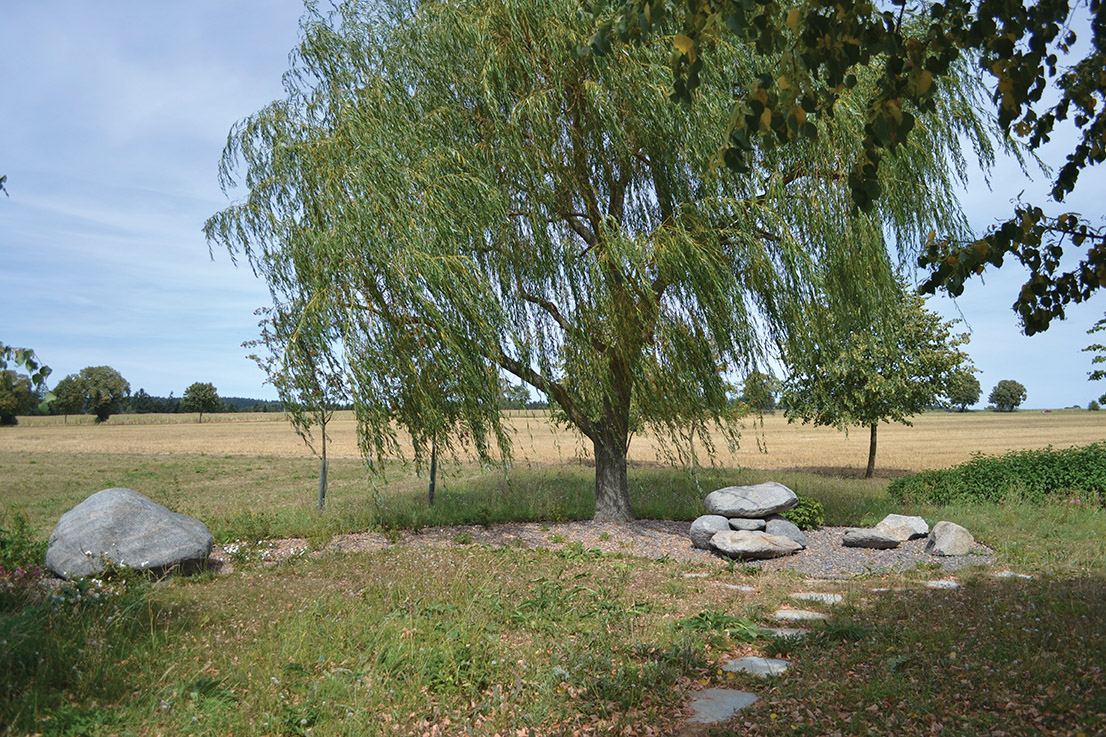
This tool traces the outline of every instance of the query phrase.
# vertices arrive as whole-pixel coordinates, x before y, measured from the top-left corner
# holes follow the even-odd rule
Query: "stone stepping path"
[[[793,621],[813,621],[826,620],[830,617],[824,613],[807,610],[797,609],[778,609],[772,616],[778,620]]]
[[[727,589],[746,592],[752,592],[757,591],[755,587],[743,585],[728,584],[722,583],[720,585]]]
[[[743,657],[730,660],[723,664],[722,670],[731,673],[745,673],[765,678],[782,674],[788,670],[789,663],[785,660],[761,657]]]
[[[712,724],[725,721],[731,718],[739,711],[751,705],[757,701],[757,696],[752,693],[730,689],[711,688],[702,690],[695,695],[689,705],[692,715],[688,722],[702,724]]]
[[[1024,574],[1006,570],[994,574],[995,577],[1001,579],[1020,579],[1029,580],[1033,579],[1033,576],[1028,574]]]
[[[839,594],[814,592],[801,592],[791,594],[791,598],[803,601],[812,602],[817,602],[829,605],[833,605],[839,603],[843,600],[843,596]]]

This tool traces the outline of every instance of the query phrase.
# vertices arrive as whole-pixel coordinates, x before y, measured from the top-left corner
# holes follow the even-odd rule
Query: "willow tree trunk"
[[[625,441],[607,437],[598,437],[593,440],[596,467],[595,510],[594,521],[599,522],[628,523],[634,520],[629,501],[627,473],[627,455],[628,447]]]
[[[870,442],[868,462],[865,474],[865,478],[872,478],[874,471],[875,461],[877,446],[877,424],[873,423],[870,427]]]

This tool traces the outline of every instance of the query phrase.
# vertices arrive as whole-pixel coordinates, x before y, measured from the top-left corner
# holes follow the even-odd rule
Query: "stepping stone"
[[[700,573],[684,573],[682,577],[690,579],[693,578],[705,578],[709,576],[709,573],[702,572]]]
[[[788,670],[788,661],[761,657],[744,657],[727,661],[722,667],[723,671],[734,673],[746,673],[764,678],[779,675]]]
[[[828,615],[823,613],[808,610],[794,609],[778,609],[772,616],[777,619],[781,620],[796,621],[808,621],[825,620],[830,619]]]
[[[925,583],[926,587],[937,589],[954,589],[959,588],[959,584],[955,581],[949,580],[932,580]]]
[[[792,598],[804,601],[814,602],[818,602],[830,605],[840,603],[843,599],[842,595],[829,593],[811,592],[801,592],[790,595]]]
[[[747,592],[752,592],[756,590],[755,587],[743,585],[738,585],[721,583],[720,585],[728,589],[733,590]]]
[[[711,688],[703,690],[697,693],[689,705],[693,715],[688,722],[703,724],[712,724],[725,721],[731,718],[739,711],[751,705],[757,701],[757,696],[751,693],[730,689]]]
[[[1033,575],[1018,573],[1011,571],[1002,571],[994,574],[995,577],[1001,579],[1010,579],[1015,578],[1028,580],[1033,579]]]
[[[787,638],[798,639],[804,637],[809,634],[809,630],[794,628],[784,628],[761,627],[760,630],[763,635],[782,638]]]

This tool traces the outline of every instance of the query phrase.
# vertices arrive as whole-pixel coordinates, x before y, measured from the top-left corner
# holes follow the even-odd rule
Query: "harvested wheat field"
[[[280,414],[243,414],[208,415],[202,424],[195,423],[195,415],[119,415],[99,427],[88,423],[88,418],[62,423],[60,418],[24,418],[17,427],[0,431],[0,449],[7,451],[134,454],[229,455],[299,457],[312,454]],[[1000,454],[1010,450],[1082,445],[1106,439],[1106,412],[1066,411],[1050,412],[1026,411],[1011,413],[978,412],[968,413],[931,412],[914,418],[914,427],[881,424],[878,431],[877,474],[887,476],[952,465],[969,459],[973,453]],[[745,422],[739,449],[731,453],[722,445],[715,461],[722,466],[813,471],[851,476],[863,470],[867,458],[869,434],[865,428],[853,428],[847,432],[788,423],[781,413]],[[591,447],[578,433],[553,426],[542,412],[513,413],[510,419],[515,439],[515,458],[553,464],[588,460]],[[354,418],[348,413],[338,413],[331,423],[328,455],[338,458],[358,456]],[[670,449],[653,437],[638,436],[631,446],[631,460],[640,463],[666,462],[671,456]]]

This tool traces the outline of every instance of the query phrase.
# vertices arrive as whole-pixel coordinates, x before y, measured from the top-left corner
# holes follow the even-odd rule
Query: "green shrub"
[[[1100,411],[1100,405],[1098,401],[1092,399],[1087,406],[1087,411]]]
[[[819,529],[825,522],[824,506],[819,501],[806,497],[799,497],[799,502],[797,506],[784,512],[783,516],[802,530]]]
[[[44,562],[47,549],[47,541],[36,538],[26,515],[21,511],[10,512],[4,511],[0,513],[0,566],[8,570],[40,565]]]
[[[1001,456],[986,456],[978,453],[968,462],[947,469],[928,471],[894,480],[887,489],[891,498],[900,502],[919,502],[943,505],[955,502],[1000,502],[1008,498],[1042,500],[1048,497],[1076,497],[1106,505],[1106,443],[1095,443],[1087,446],[1056,450],[1051,447],[1045,449],[1014,451]]]

